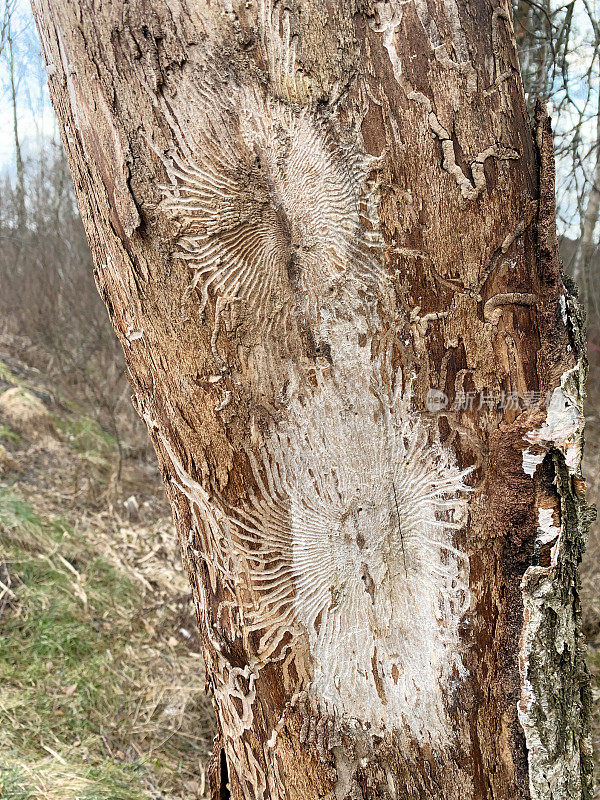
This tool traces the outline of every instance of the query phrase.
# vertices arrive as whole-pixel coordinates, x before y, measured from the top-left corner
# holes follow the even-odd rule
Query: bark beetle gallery
[[[577,308],[562,284],[556,244],[551,130],[540,108],[533,137],[525,111],[509,7],[445,0],[215,3],[84,2],[62,4],[40,0],[35,4],[51,88],[94,256],[98,285],[125,350],[136,407],[147,424],[161,464],[194,594],[219,727],[212,767],[212,796],[241,798],[574,798],[589,793],[587,687],[580,646],[577,574],[587,511],[574,486],[580,486],[584,362]],[[447,401],[434,409],[425,401],[431,392]],[[459,404],[466,394],[486,399],[478,404]]]

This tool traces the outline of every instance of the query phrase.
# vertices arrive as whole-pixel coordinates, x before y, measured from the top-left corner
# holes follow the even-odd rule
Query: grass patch
[[[16,386],[25,386],[25,382],[10,370],[8,366],[2,361],[0,361],[0,379],[7,383],[12,384]]]
[[[96,421],[88,417],[75,416],[55,417],[54,422],[65,438],[76,451],[86,456],[95,455],[103,459],[113,456],[117,443],[114,437],[103,429]]]
[[[0,797],[10,800],[34,800],[32,793],[27,787],[26,782],[23,778],[21,770],[15,765],[5,767],[0,777]]]
[[[85,552],[73,532],[63,520],[42,520],[27,502],[5,489],[0,492],[0,541],[14,596],[10,613],[3,613],[0,631],[0,705],[4,722],[0,731],[0,752],[23,754],[28,761],[44,766],[49,761],[75,761],[75,775],[82,777],[81,798],[121,797],[125,800],[141,797],[137,771],[118,766],[103,742],[103,719],[107,713],[112,713],[116,730],[127,732],[127,725],[115,703],[121,677],[117,660],[123,645],[117,620],[130,622],[135,606],[136,587],[101,558]],[[40,768],[29,773],[12,765],[8,771],[2,797],[26,797],[35,788],[35,776],[41,777]],[[107,780],[106,792],[98,793]],[[82,747],[80,759],[74,751]],[[116,785],[115,768],[119,779]]]
[[[0,775],[0,796],[5,800],[38,800],[40,790],[46,800],[112,800],[138,800],[149,796],[136,789],[132,789],[131,784],[139,781],[135,768],[112,766],[98,776],[93,769],[76,772],[65,767],[50,756],[35,763],[24,766],[17,763],[6,763]]]
[[[20,434],[12,429],[8,426],[4,424],[0,423],[0,441],[19,443],[21,439]]]
[[[159,647],[151,650],[140,585],[93,546],[95,537],[75,531],[63,518],[41,516],[24,498],[0,486],[0,551],[4,560],[4,584],[10,583],[11,596],[0,617],[0,781],[2,800],[53,800],[137,800],[152,796],[147,789],[154,784],[178,784],[178,759],[198,760],[206,757],[206,743],[180,738],[175,730],[170,737],[151,724],[170,702],[164,681],[158,690],[152,683],[152,674],[163,655]],[[172,752],[153,740],[172,739]]]
[[[596,789],[600,786],[600,649],[595,646],[593,647],[588,647],[587,660],[588,668],[590,672],[592,695],[592,721],[591,730],[594,758],[594,778]],[[594,798],[598,796],[597,789]]]
[[[17,554],[21,549],[39,549],[49,546],[50,542],[47,531],[32,506],[6,487],[0,486],[0,552],[4,554],[5,559]]]

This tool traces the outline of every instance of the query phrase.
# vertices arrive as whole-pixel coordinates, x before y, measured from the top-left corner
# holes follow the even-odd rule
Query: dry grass
[[[176,539],[156,472],[143,463],[126,462],[123,483],[114,481],[115,445],[90,419],[63,410],[54,417],[61,436],[36,442],[5,425],[2,443],[22,467],[22,472],[6,474],[0,482],[0,796],[5,800],[133,800],[140,798],[201,798],[205,796],[205,771],[212,742],[212,709],[204,691],[204,674],[187,581],[181,568]],[[141,506],[140,519],[127,520],[122,500],[134,492]]]
[[[49,412],[39,398],[20,386],[15,386],[0,394],[0,413],[10,429],[27,436],[30,440],[45,436],[51,436],[55,434],[55,427]]]

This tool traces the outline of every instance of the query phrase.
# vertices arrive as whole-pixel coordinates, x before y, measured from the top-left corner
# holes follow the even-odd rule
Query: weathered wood
[[[585,523],[581,473],[583,351],[576,308],[562,284],[556,239],[551,129],[540,108],[533,137],[524,105],[509,4],[474,0],[352,0],[236,1],[34,0],[49,80],[95,262],[97,282],[126,355],[136,408],[147,423],[163,473],[195,599],[220,730],[211,771],[213,796],[246,800],[330,798],[560,799],[588,796],[587,684],[581,653],[577,574]]]

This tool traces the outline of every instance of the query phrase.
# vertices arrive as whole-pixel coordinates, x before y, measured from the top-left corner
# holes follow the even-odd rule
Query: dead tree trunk
[[[125,352],[136,404],[156,447],[192,585],[219,725],[212,772],[213,797],[256,800],[332,798],[563,799],[589,796],[588,692],[580,640],[577,569],[585,525],[581,460],[584,355],[576,308],[562,285],[556,239],[551,129],[541,108],[533,136],[525,109],[508,1],[297,0],[283,4],[266,0],[34,1],[51,88],[95,262],[98,285]]]
[[[599,97],[596,134],[595,155],[595,164],[591,175],[589,191],[582,203],[585,207],[582,214],[580,239],[574,266],[573,277],[580,289],[580,294],[589,302],[591,298],[590,285],[590,274],[592,270],[592,261],[598,248],[594,240],[594,235],[600,213],[600,99]]]
[[[17,80],[15,72],[15,60],[14,55],[11,11],[7,7],[6,11],[7,19],[7,26],[8,60],[12,115],[16,173],[15,197],[17,229],[20,235],[25,231],[26,225],[25,187],[24,166],[19,135],[17,103]]]

